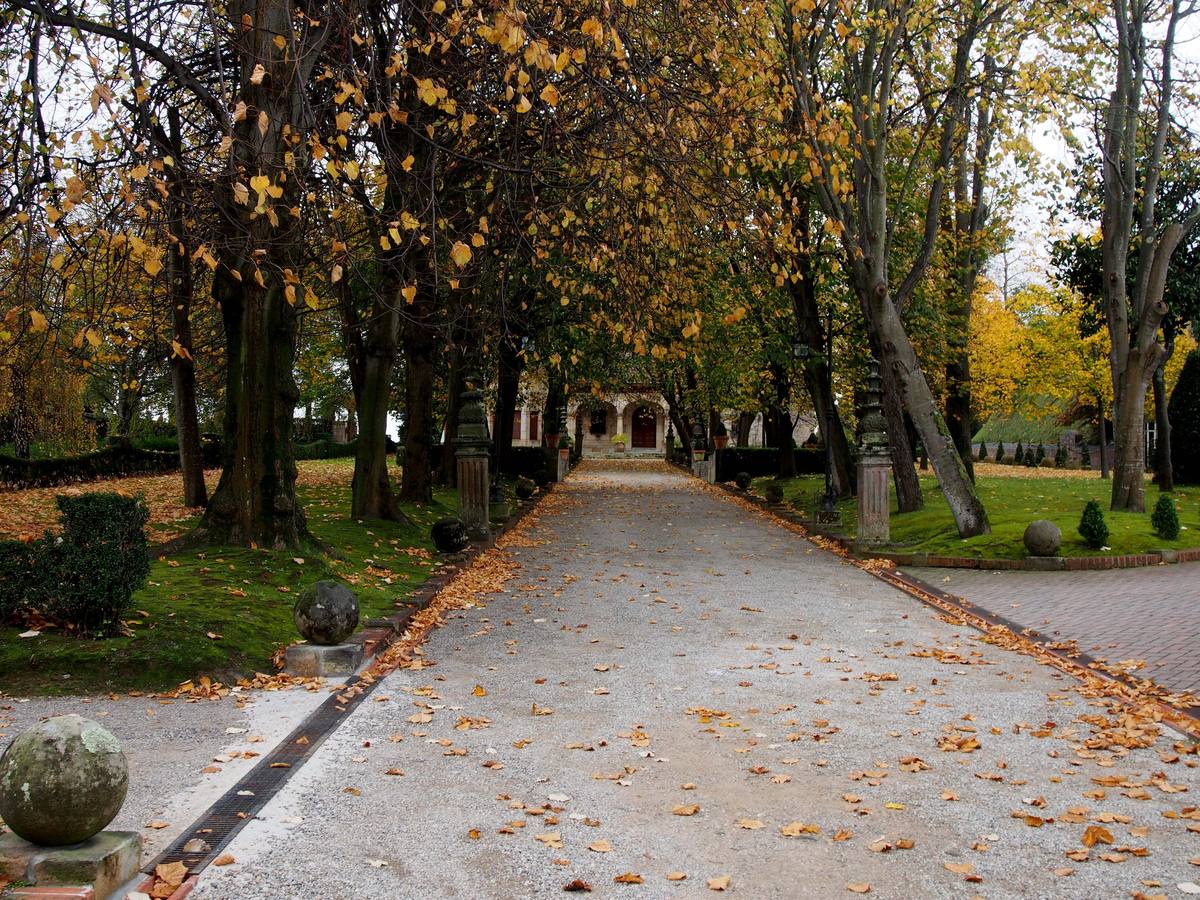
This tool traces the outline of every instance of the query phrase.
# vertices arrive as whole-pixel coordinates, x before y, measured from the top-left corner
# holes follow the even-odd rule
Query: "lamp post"
[[[825,485],[819,508],[825,521],[835,518],[838,496],[833,486],[833,449],[832,445],[834,404],[832,375],[833,359],[833,320],[832,309],[826,309],[823,352],[824,351],[826,367],[825,374],[825,385],[829,402],[826,407],[820,424],[825,452]],[[792,344],[792,357],[805,363],[817,357],[819,351],[798,338]]]

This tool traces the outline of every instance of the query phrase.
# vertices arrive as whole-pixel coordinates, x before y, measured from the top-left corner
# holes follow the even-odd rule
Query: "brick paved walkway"
[[[1108,662],[1130,659],[1144,660],[1146,665],[1138,674],[1150,677],[1169,690],[1200,692],[1200,564],[1192,563],[1145,568],[1096,572],[1062,572],[984,571],[937,568],[906,567],[901,570],[986,610],[1040,632],[1048,640],[1076,640],[1080,650]]]

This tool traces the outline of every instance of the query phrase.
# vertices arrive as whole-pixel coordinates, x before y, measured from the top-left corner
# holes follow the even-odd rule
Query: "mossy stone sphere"
[[[1029,525],[1024,533],[1024,543],[1030,555],[1042,557],[1056,556],[1060,548],[1062,536],[1059,527],[1053,522],[1046,520],[1036,520]]]
[[[77,715],[65,715],[52,718],[15,737],[0,758],[0,818],[18,836],[34,844],[53,847],[81,843],[103,830],[119,812],[127,794],[128,774],[126,758],[116,737],[97,723]]]
[[[439,552],[446,554],[456,553],[465,549],[470,543],[470,536],[466,526],[461,519],[454,517],[446,517],[435,522],[431,529],[431,536]]]
[[[334,645],[343,643],[356,629],[359,621],[359,607],[357,597],[348,587],[338,582],[325,580],[317,582],[301,592],[294,607],[294,623],[304,639],[316,645]]]

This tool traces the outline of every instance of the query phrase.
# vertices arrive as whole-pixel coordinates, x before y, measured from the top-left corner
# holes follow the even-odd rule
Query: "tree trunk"
[[[1105,406],[1103,397],[1098,394],[1097,398],[1099,447],[1101,478],[1106,480],[1110,477],[1107,449],[1107,431]]]
[[[194,537],[210,544],[226,544],[278,549],[300,547],[308,537],[305,516],[295,497],[296,467],[292,442],[293,414],[300,393],[293,378],[295,311],[285,300],[283,286],[273,278],[265,289],[255,284],[250,270],[240,283],[221,275],[214,284],[214,293],[221,309],[225,333],[226,387],[222,475]]]
[[[524,359],[520,352],[519,336],[509,333],[501,338],[498,352],[495,421],[493,440],[493,457],[497,473],[508,471],[514,434],[514,418],[518,396],[520,378],[524,365]]]
[[[756,415],[752,412],[739,412],[736,425],[736,446],[740,448],[748,448],[750,445],[750,434]]]
[[[920,483],[914,465],[914,451],[902,405],[900,390],[893,373],[887,366],[880,364],[880,373],[882,389],[882,408],[887,424],[889,447],[899,513],[911,512],[922,509],[924,504]]]
[[[351,516],[363,518],[407,521],[393,494],[388,466],[387,439],[387,418],[391,403],[391,385],[398,344],[399,316],[395,308],[383,309],[390,297],[385,296],[382,302],[374,305],[366,343],[361,390],[357,402],[359,430],[355,447],[355,466],[352,484]]]
[[[822,361],[805,367],[804,376],[805,385],[812,401],[820,426],[823,441],[829,438],[832,442],[833,478],[835,488],[841,497],[853,495],[856,490],[856,474],[849,443],[841,416],[831,389],[826,361]]]
[[[32,451],[31,420],[27,391],[27,373],[19,364],[12,366],[10,372],[11,436],[14,447],[14,456],[19,459],[30,459]]]
[[[1135,358],[1137,350],[1130,350],[1130,358],[1122,382],[1119,405],[1115,408],[1114,437],[1115,447],[1111,501],[1111,509],[1144,513],[1145,439],[1145,399],[1148,385],[1137,377],[1140,367]]]
[[[546,399],[542,413],[541,436],[543,446],[549,447],[547,439],[549,435],[559,432],[559,428],[565,428],[563,413],[565,401],[564,386],[561,375],[552,370],[548,379]]]
[[[795,462],[795,445],[793,436],[794,426],[787,406],[790,396],[790,386],[785,368],[778,363],[773,362],[769,365],[774,393],[774,402],[770,408],[769,414],[774,422],[774,429],[778,444],[778,478],[792,478],[797,474]]]
[[[1160,492],[1174,491],[1173,464],[1171,454],[1171,427],[1168,412],[1169,398],[1165,383],[1165,360],[1155,371],[1153,380],[1156,426],[1155,458],[1156,482]]]
[[[902,402],[919,434],[923,446],[937,474],[939,485],[956,523],[960,536],[967,537],[990,533],[990,524],[932,395],[885,284],[880,281],[871,300],[872,318],[878,329],[884,365],[894,374]]]
[[[464,354],[461,345],[455,340],[449,349],[450,366],[447,379],[448,391],[446,407],[446,416],[439,463],[436,473],[436,482],[452,487],[457,487],[457,468],[454,450],[461,404],[461,395],[465,389]]]
[[[435,368],[434,359],[436,348],[435,334],[430,323],[433,302],[422,290],[416,301],[409,309],[410,317],[406,318],[403,328],[403,350],[405,362],[405,450],[400,493],[401,501],[425,503],[432,501],[432,485],[431,454],[434,409],[433,396]],[[452,448],[445,448],[445,452],[453,453]]]
[[[175,344],[171,358],[171,370],[177,440],[179,448],[184,504],[189,507],[202,507],[208,503],[199,430],[194,360],[191,353],[193,338],[190,319],[190,309],[195,288],[183,194],[184,184],[180,175],[173,174],[167,205],[168,226],[172,237],[168,250],[168,299],[171,309],[172,338]],[[182,156],[182,131],[178,109],[169,110],[169,137],[179,160]],[[183,168],[181,164],[168,169],[174,174]]]
[[[217,189],[220,264],[214,277],[213,294],[220,307],[225,334],[226,372],[224,469],[208,508],[191,540],[272,548],[299,548],[308,538],[306,520],[295,494],[296,471],[292,430],[299,392],[293,376],[297,325],[294,282],[285,284],[285,273],[300,270],[299,242],[304,229],[291,220],[291,209],[299,207],[308,151],[291,141],[306,107],[301,101],[319,44],[310,44],[303,62],[298,56],[292,5],[284,0],[240,0],[228,10],[233,21],[243,23],[234,40],[241,88],[239,100],[256,113],[234,122],[226,182]],[[249,200],[237,198],[258,177],[279,193],[253,189]]]
[[[971,395],[969,358],[965,351],[955,350],[956,356],[945,366],[946,384],[946,424],[955,447],[961,458],[969,478],[974,482],[975,478],[973,465],[972,434],[970,422]]]

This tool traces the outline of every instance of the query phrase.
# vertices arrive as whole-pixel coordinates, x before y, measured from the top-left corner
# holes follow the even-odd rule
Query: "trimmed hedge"
[[[102,636],[120,632],[122,615],[135,591],[144,584],[151,568],[144,528],[150,514],[143,500],[109,493],[57,497],[62,526],[61,535],[48,534],[30,543],[0,541],[0,618],[7,619],[22,609],[35,609],[86,636]]]
[[[541,447],[511,447],[508,452],[505,463],[501,470],[501,474],[513,476],[521,476],[536,480],[538,475],[548,476],[551,463],[557,470],[557,451],[550,451]]]
[[[112,446],[95,452],[74,457],[28,460],[0,455],[0,483],[11,489],[55,486],[104,478],[144,474],[162,474],[177,470],[180,464],[177,453],[148,450],[125,446]]]
[[[357,442],[339,443],[332,440],[318,440],[311,443],[294,445],[295,460],[311,460],[344,458],[355,456]]]
[[[733,481],[739,472],[745,472],[754,477],[773,476],[779,472],[778,458],[779,451],[775,448],[744,448],[729,447],[716,451],[717,469],[716,479],[720,482]],[[819,448],[800,447],[794,451],[797,474],[822,474],[825,470],[825,452]]]
[[[1194,350],[1187,356],[1168,404],[1168,413],[1171,425],[1171,454],[1175,480],[1182,484],[1200,484],[1200,350]]]

